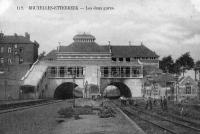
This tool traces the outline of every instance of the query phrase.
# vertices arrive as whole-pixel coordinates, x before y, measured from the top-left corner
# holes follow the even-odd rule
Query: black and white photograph
[[[200,0],[0,0],[0,134],[200,134]]]

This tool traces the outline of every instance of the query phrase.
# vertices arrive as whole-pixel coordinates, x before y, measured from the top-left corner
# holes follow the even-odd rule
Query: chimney
[[[109,40],[108,43],[110,53],[112,53],[111,48],[111,44]]]
[[[131,41],[129,41],[129,46],[131,46]]]
[[[0,33],[0,38],[3,38],[4,35],[2,31]]]
[[[25,37],[30,40],[30,34],[27,32],[25,32]]]
[[[141,46],[145,46],[143,44],[143,41],[141,41]]]
[[[58,53],[60,51],[61,43],[62,42],[58,42],[59,46],[57,48]]]
[[[18,36],[17,33],[14,33],[14,36]]]

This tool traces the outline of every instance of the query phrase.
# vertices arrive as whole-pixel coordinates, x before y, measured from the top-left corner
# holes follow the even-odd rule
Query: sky
[[[27,0],[0,0],[0,30],[7,35],[12,35],[15,33],[22,35],[26,32],[30,33],[31,39],[32,41],[36,40],[40,45],[39,52],[45,51],[48,52],[57,47],[59,43],[57,42],[61,42],[61,45],[68,45],[73,42],[72,37],[77,34],[85,32],[94,35],[96,38],[96,42],[101,45],[107,45],[109,40],[112,45],[129,45],[129,41],[133,45],[140,45],[142,43],[149,48],[157,53],[161,57],[170,55],[175,59],[179,57],[186,52],[190,52],[195,61],[200,60],[200,0]],[[59,10],[48,11],[28,10],[28,6],[60,6],[58,5],[69,6],[77,6],[85,9],[73,10],[67,10],[57,11]],[[85,10],[86,5],[88,7],[112,7],[112,10]],[[23,6],[25,10],[17,10],[17,6]]]

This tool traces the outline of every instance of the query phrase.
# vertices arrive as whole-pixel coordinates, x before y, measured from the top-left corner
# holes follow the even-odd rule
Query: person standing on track
[[[160,101],[160,105],[162,110],[163,110],[163,102],[162,97],[161,95]]]
[[[164,95],[163,106],[165,107],[163,107],[166,112],[168,109],[167,104],[167,100],[165,96]]]
[[[145,109],[148,109],[149,101],[146,97],[145,101],[146,105],[145,104]]]
[[[152,109],[152,99],[153,98],[149,97],[149,105],[151,111]]]

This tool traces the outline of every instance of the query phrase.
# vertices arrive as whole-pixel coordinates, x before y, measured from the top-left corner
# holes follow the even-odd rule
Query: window
[[[8,64],[12,64],[12,62],[10,58],[8,58]]]
[[[1,48],[0,52],[3,53],[4,51],[4,47],[1,47]]]
[[[77,71],[76,74],[77,72],[76,76],[79,77],[83,77],[83,67],[77,67]]]
[[[15,44],[14,46],[15,50],[17,48],[17,44]]]
[[[119,62],[123,62],[123,58],[119,58]]]
[[[108,77],[109,75],[109,71],[108,67],[103,67],[103,77]]]
[[[16,50],[14,54],[17,55],[18,54]]]
[[[114,57],[112,57],[112,61],[116,61],[116,58]]]
[[[23,53],[23,48],[20,48],[19,51],[21,53]]]
[[[11,53],[12,51],[11,47],[8,47],[8,53]]]
[[[24,62],[23,58],[20,58],[19,61],[20,64]]]
[[[187,84],[186,85],[186,94],[191,94],[191,85]]]
[[[130,67],[125,67],[125,77],[130,77]]]
[[[63,67],[58,68],[61,70],[59,70],[60,74],[60,77],[64,77],[65,72],[65,68]]]
[[[0,58],[1,65],[2,64],[4,63],[4,58]]]
[[[130,58],[126,58],[126,62],[130,62]]]
[[[51,75],[51,76],[55,76],[56,74],[56,67],[51,67],[50,71]]]

